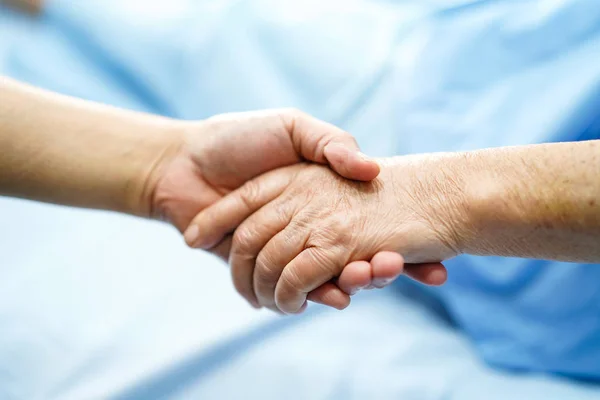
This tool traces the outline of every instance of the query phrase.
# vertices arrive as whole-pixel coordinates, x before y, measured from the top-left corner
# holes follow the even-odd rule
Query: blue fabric
[[[600,139],[600,3],[592,1],[527,2],[504,2],[500,1],[466,9],[440,19],[430,29],[427,43],[421,50],[423,55],[412,79],[415,95],[396,120],[396,126],[412,138],[411,147],[399,145],[399,151],[445,151],[491,146],[556,141]],[[596,265],[584,265],[516,259],[461,257],[448,263],[451,280],[439,293],[458,323],[470,336],[486,361],[494,365],[519,370],[550,372],[600,381],[600,268]]]
[[[600,388],[539,375],[547,373],[600,381],[600,267],[516,259],[461,257],[449,262],[450,282],[443,288],[427,292],[440,300],[489,365],[527,372],[527,376],[491,371],[477,361],[465,340],[433,312],[409,301],[405,288],[367,296],[346,313],[338,314],[317,309],[305,317],[280,321],[261,314],[257,317],[229,298],[227,275],[215,275],[220,292],[200,288],[217,261],[182,250],[177,237],[163,226],[85,211],[72,211],[3,200],[0,219],[12,232],[1,232],[0,324],[4,327],[0,347],[0,397],[7,398],[120,398],[396,398],[455,399],[506,398],[518,393],[530,399],[598,398]],[[1,27],[0,64],[3,73],[57,91],[133,109],[190,119],[231,111],[294,106],[349,129],[368,153],[381,156],[419,152],[460,150],[503,145],[598,138],[600,133],[600,3],[593,0],[487,1],[280,1],[268,0],[207,2],[178,0],[149,5],[144,2],[54,0],[39,24],[13,21]],[[100,250],[85,239],[93,227],[105,256],[93,258]],[[174,273],[170,265],[183,265]]]

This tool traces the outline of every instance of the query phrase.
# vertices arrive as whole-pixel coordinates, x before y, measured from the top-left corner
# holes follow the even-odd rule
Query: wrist
[[[389,158],[380,162],[384,171],[389,170],[390,178],[393,182],[394,196],[397,200],[397,207],[409,208],[412,216],[409,222],[418,227],[417,231],[422,237],[413,257],[407,256],[407,262],[426,262],[441,261],[464,253],[468,238],[472,230],[468,210],[468,201],[465,191],[464,153],[432,153]],[[399,232],[399,240],[405,244],[407,232]],[[399,226],[406,225],[406,221],[399,221]]]
[[[7,172],[0,175],[0,194],[65,205],[108,210],[144,216],[148,215],[148,192],[152,187],[154,172],[177,147],[180,141],[178,131],[179,124],[168,119],[119,109],[52,93],[7,79],[0,79],[0,92],[5,102],[0,102],[0,119],[3,123],[0,132],[0,148],[6,149],[0,159],[0,170]]]
[[[130,161],[130,183],[126,185],[122,198],[124,203],[125,212],[134,215],[149,218],[154,217],[153,200],[157,185],[164,171],[181,150],[185,142],[185,130],[184,123],[172,120],[157,119],[148,123],[149,124],[133,134],[129,140],[131,145],[136,146],[135,159]]]

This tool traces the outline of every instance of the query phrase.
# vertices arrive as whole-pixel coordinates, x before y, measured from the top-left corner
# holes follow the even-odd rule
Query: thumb
[[[305,159],[314,162],[323,164],[328,163],[334,171],[345,178],[364,181],[369,181],[377,177],[381,169],[376,161],[360,153],[356,140],[347,132],[333,125],[296,110],[286,110],[281,116],[286,125],[291,137],[296,153]]]
[[[369,181],[376,178],[380,172],[380,168],[376,161],[371,159],[348,144],[334,141],[326,146],[323,151],[325,157],[329,163],[332,169],[345,178],[363,181]]]

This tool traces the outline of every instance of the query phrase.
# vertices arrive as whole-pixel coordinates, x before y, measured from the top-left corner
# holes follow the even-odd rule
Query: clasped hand
[[[163,165],[154,192],[152,209],[156,216],[169,220],[184,233],[189,246],[209,249],[230,262],[234,286],[252,305],[289,313],[302,312],[308,299],[341,309],[349,305],[349,296],[364,287],[384,287],[403,271],[414,278],[428,284],[441,284],[445,279],[445,270],[438,261],[449,255],[444,247],[444,257],[414,258],[419,265],[405,265],[401,253],[409,260],[425,248],[427,255],[436,254],[426,249],[430,241],[435,248],[439,241],[417,216],[418,210],[407,202],[401,203],[394,187],[391,168],[385,168],[376,180],[380,168],[378,164],[360,154],[353,138],[345,132],[294,110],[256,113],[231,114],[204,121],[202,126],[190,126],[180,150]],[[419,240],[412,240],[413,235],[421,236]]]

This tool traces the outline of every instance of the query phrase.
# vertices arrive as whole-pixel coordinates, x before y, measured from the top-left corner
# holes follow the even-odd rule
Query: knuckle
[[[233,235],[232,247],[231,252],[240,255],[247,255],[252,248],[254,239],[256,235],[253,229],[249,227],[242,225],[236,229]]]
[[[261,191],[259,183],[256,180],[252,179],[244,183],[240,191],[240,199],[246,208],[253,209],[255,204],[257,204],[259,200]]]
[[[345,131],[343,131],[342,135],[341,133],[341,138],[346,142],[351,144],[358,149],[359,148],[358,143],[358,142],[354,136],[349,133]]]
[[[340,233],[347,232],[351,228],[350,224],[348,220],[349,219],[347,215],[342,215],[339,213],[335,213],[329,218],[328,223],[329,227],[333,230]]]
[[[303,281],[300,275],[293,269],[287,268],[282,272],[280,279],[282,285],[285,290],[279,291],[278,299],[283,301],[287,300],[288,296],[294,293],[304,293],[304,288]]]
[[[303,111],[298,108],[294,107],[287,107],[283,109],[282,110],[282,114],[286,115],[292,118],[301,118],[305,116],[306,115]]]
[[[314,251],[309,252],[310,263],[313,267],[313,277],[320,277],[323,279],[329,279],[339,275],[348,261],[351,252],[347,243],[343,243],[334,239],[327,238],[323,239],[317,238],[311,241]]]
[[[299,109],[292,107],[282,108],[275,111],[276,115],[278,115],[281,120],[288,131],[293,132],[295,129],[298,123],[305,119],[307,114],[306,114]]]
[[[352,243],[352,239],[353,237],[352,232],[350,228],[346,228],[337,232],[337,244],[340,246],[346,247]]]
[[[281,285],[278,285],[275,295],[275,303],[278,308],[284,312],[289,313],[293,313],[297,312],[302,303],[301,299],[306,297],[306,293],[303,289],[301,281],[296,273],[292,271],[282,275],[281,281]]]
[[[340,273],[342,268],[338,267],[341,263],[337,261],[339,261],[341,252],[343,247],[339,246],[333,246],[327,250],[323,250],[318,252],[314,252],[311,254],[313,259],[312,261],[315,268],[316,273],[321,276],[327,279],[336,276]]]
[[[262,251],[258,256],[256,262],[256,276],[260,281],[265,282],[271,282],[276,281],[279,276],[281,272],[281,267],[273,263],[273,259],[267,251]]]
[[[333,132],[329,138],[330,142],[333,142],[346,145],[353,145],[357,148],[358,148],[358,144],[354,136],[352,136],[349,132],[340,129]]]
[[[275,222],[281,223],[288,224],[292,218],[293,214],[295,211],[296,204],[293,200],[293,196],[289,194],[285,194],[279,199],[270,203],[269,206],[271,206],[273,210],[273,214],[272,217]]]
[[[337,215],[332,217],[327,218],[318,228],[314,230],[310,240],[311,244],[319,247],[338,246],[346,246],[350,244],[352,240],[352,232],[353,228],[346,218]]]

